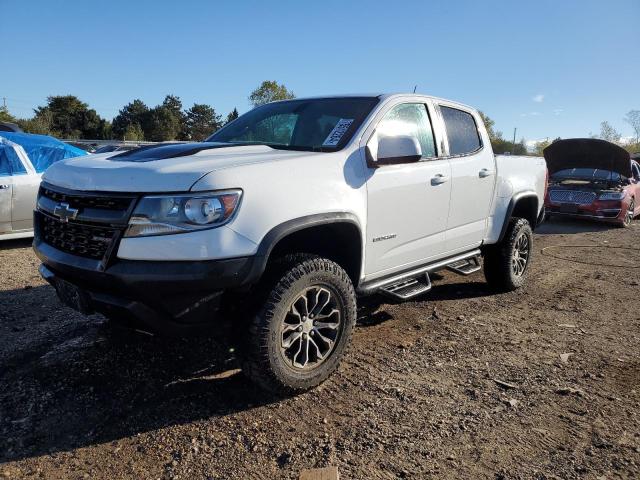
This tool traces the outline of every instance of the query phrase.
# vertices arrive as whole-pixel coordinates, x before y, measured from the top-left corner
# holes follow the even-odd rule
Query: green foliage
[[[63,138],[75,139],[82,138],[87,138],[100,139],[105,138],[105,133],[107,128],[106,121],[100,117],[94,109],[89,109],[88,105],[72,95],[67,95],[63,96],[51,96],[47,98],[47,105],[35,108],[35,115],[34,119],[39,121],[41,125],[48,125],[51,134]]]
[[[177,140],[182,131],[182,127],[180,119],[176,118],[172,111],[160,105],[150,110],[147,122],[145,126],[145,139],[152,141],[164,141]]]
[[[236,108],[234,108],[227,116],[225,122],[225,124],[230,122],[238,118],[239,116],[239,114]]]
[[[142,138],[135,138],[132,140],[144,140],[144,133],[142,127],[147,122],[149,110],[145,103],[138,99],[135,99],[134,101],[128,104],[120,110],[117,116],[113,119],[112,128],[113,137],[120,139],[132,134],[133,131],[138,131],[142,134]]]
[[[559,138],[561,137],[557,137],[552,140],[553,141],[546,140],[543,142],[539,142],[536,144],[536,148],[534,154],[540,157],[543,156],[544,149],[546,148],[554,142],[556,142],[561,139]]]
[[[527,155],[528,153],[524,139],[519,142],[514,143],[511,141],[504,140],[503,138],[496,138],[491,142],[493,150],[495,154],[503,154],[508,152],[512,155]]]
[[[263,81],[261,85],[250,94],[249,98],[249,102],[255,107],[271,102],[281,100],[291,99],[295,98],[294,93],[286,88],[285,84],[279,84],[275,81]]]
[[[634,131],[635,135],[635,144],[640,144],[640,110],[631,110],[624,116],[624,121],[630,125]]]
[[[27,133],[47,135],[51,135],[51,119],[49,114],[44,116],[31,118],[32,119],[18,119],[17,123],[22,130]]]
[[[216,114],[215,110],[211,106],[204,104],[194,104],[190,109],[185,112],[185,131],[187,139],[197,141],[202,141],[214,132],[221,127],[221,116]]]
[[[143,141],[145,137],[142,127],[138,123],[128,124],[122,136],[123,140],[136,141]]]
[[[162,104],[155,107],[149,111],[147,120],[142,126],[147,140],[154,141],[170,141],[184,138],[184,116],[181,110],[182,106],[180,99],[172,95],[167,95]]]
[[[482,119],[489,136],[489,137],[492,142],[497,139],[502,137],[502,132],[495,132],[493,127],[495,126],[495,122],[482,111],[478,111],[478,112]]]
[[[481,111],[478,111],[485,125],[491,142],[493,151],[497,154],[503,154],[508,152],[513,155],[527,155],[528,153],[524,137],[520,142],[515,143],[504,139],[502,135],[502,132],[494,130],[495,122],[489,117]]]
[[[629,143],[622,146],[630,153],[640,153],[640,142],[632,142],[634,143]]]
[[[609,141],[615,143],[619,142],[621,137],[620,133],[606,121],[601,122],[600,134],[598,138]]]
[[[4,107],[0,107],[0,122],[5,122],[16,123],[17,119],[11,115],[7,108],[3,106]]]

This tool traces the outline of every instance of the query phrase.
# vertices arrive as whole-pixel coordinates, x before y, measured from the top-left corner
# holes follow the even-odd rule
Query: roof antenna
[[[416,91],[417,85],[415,85],[413,91],[414,94]]]

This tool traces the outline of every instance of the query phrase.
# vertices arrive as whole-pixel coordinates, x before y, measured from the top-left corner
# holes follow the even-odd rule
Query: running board
[[[358,293],[364,295],[372,294],[387,287],[396,285],[404,281],[416,279],[422,276],[442,269],[447,268],[451,265],[461,261],[465,261],[471,258],[479,257],[482,252],[478,249],[472,251],[457,255],[398,274],[381,279],[375,280],[361,284],[358,289]]]
[[[397,283],[383,287],[380,292],[394,299],[404,301],[412,298],[431,290],[431,282],[428,273],[424,273],[424,277],[413,278],[401,281]]]
[[[454,272],[464,276],[469,275],[480,270],[481,269],[481,265],[479,256],[470,257],[470,258],[457,261],[447,265],[448,269]]]

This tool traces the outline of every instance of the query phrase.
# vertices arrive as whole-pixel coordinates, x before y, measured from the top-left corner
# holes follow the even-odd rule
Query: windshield
[[[625,177],[616,172],[602,169],[590,168],[573,168],[569,169],[563,169],[553,174],[551,178],[555,180],[566,180],[570,179],[574,180],[595,181],[611,181],[618,182],[623,181]]]
[[[271,103],[258,107],[243,115],[211,136],[205,141],[237,144],[262,144],[277,148],[314,151],[333,151],[341,149],[348,142],[378,101],[375,97],[348,97],[340,98],[297,100]]]

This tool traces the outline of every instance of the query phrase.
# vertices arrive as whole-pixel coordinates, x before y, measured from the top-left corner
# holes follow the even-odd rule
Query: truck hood
[[[605,140],[595,139],[566,139],[556,141],[544,149],[543,153],[546,160],[550,176],[564,169],[581,168],[595,168],[615,172],[627,178],[632,177],[630,155],[625,149]]]
[[[57,186],[76,190],[116,192],[120,191],[150,193],[156,192],[187,191],[203,176],[217,170],[257,163],[270,162],[292,158],[322,155],[322,153],[281,150],[262,145],[235,145],[208,143],[189,143],[185,144],[166,144],[140,148],[123,153],[113,152],[74,158],[55,163],[47,169],[43,177],[43,181]]]

